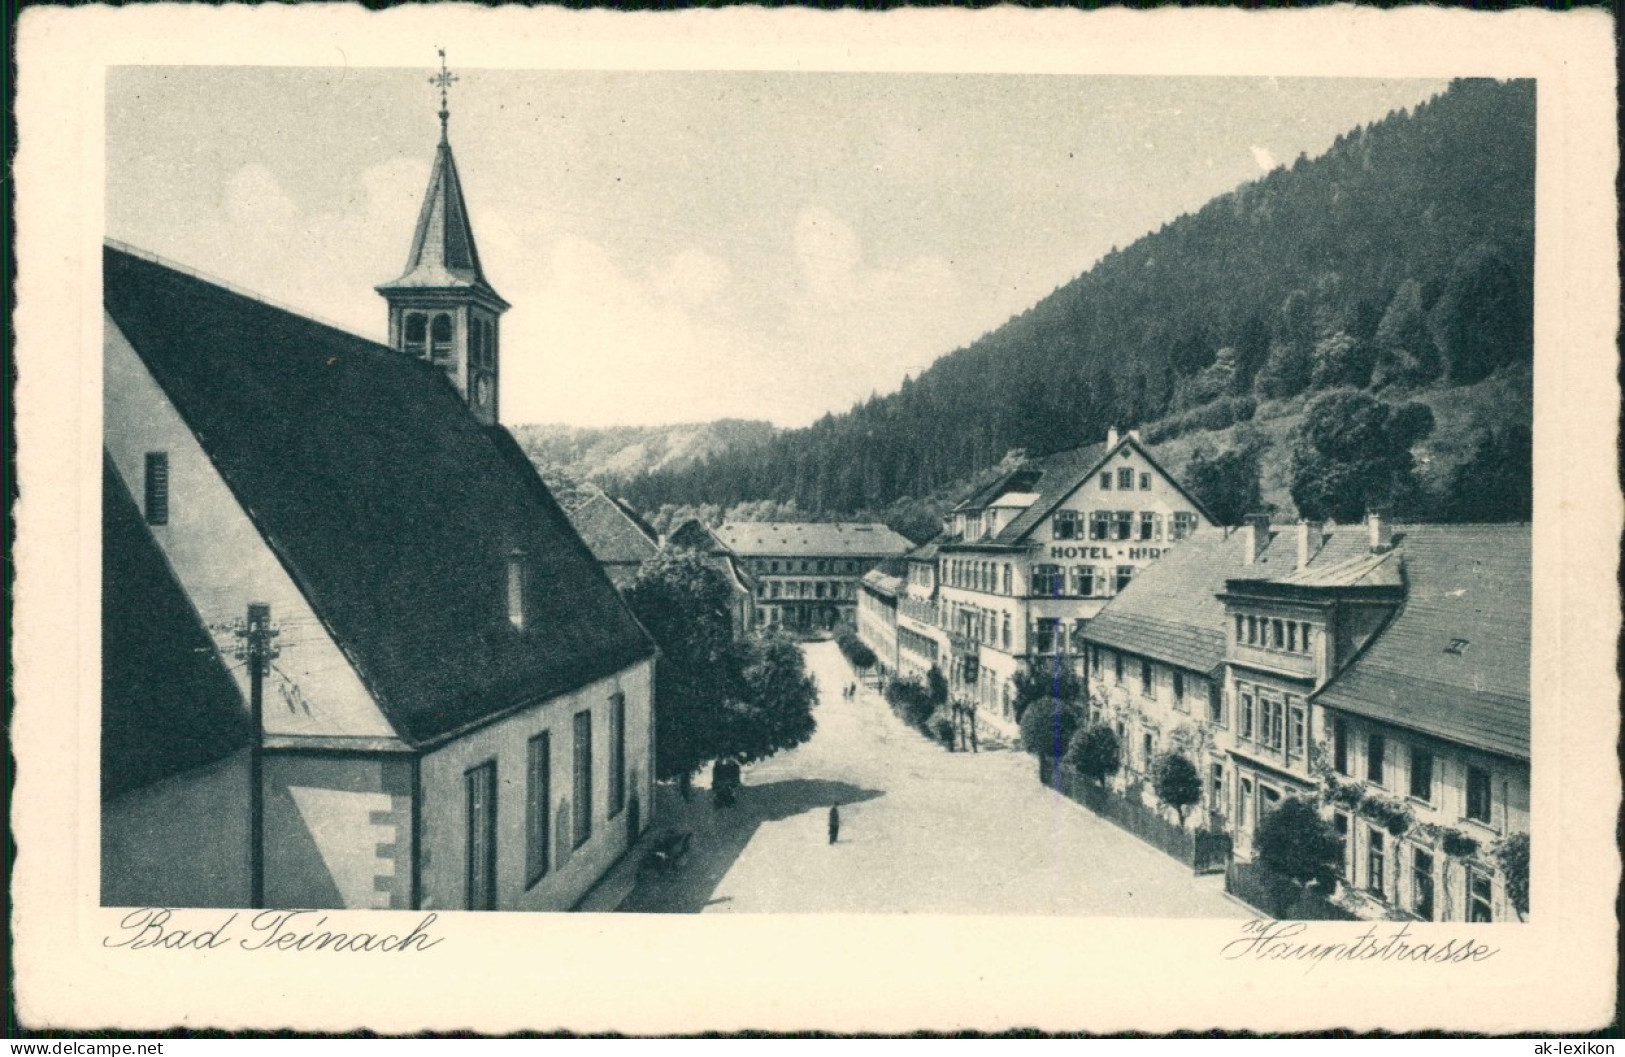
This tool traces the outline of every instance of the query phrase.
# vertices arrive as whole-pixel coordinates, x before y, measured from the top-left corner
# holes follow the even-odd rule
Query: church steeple
[[[487,425],[497,424],[499,364],[498,318],[511,306],[497,294],[483,273],[447,131],[449,115],[446,89],[458,79],[445,68],[445,52],[441,50],[442,69],[429,82],[440,89],[441,137],[405,269],[400,278],[376,288],[389,304],[391,346],[403,353],[442,365],[476,417]]]

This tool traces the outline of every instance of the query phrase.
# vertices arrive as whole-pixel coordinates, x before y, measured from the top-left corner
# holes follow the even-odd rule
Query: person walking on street
[[[828,837],[830,845],[834,845],[838,840],[840,825],[840,817],[837,805],[832,805],[829,811],[828,820]]]

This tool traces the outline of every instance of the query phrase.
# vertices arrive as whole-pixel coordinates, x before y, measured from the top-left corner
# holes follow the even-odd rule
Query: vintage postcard
[[[1617,556],[1617,154],[1610,21],[1599,14],[1396,12],[705,12],[640,15],[436,7],[389,11],[166,7],[26,11],[19,42],[17,771],[16,980],[25,1027],[670,1032],[707,1031],[1595,1030],[1611,1016],[1618,979]]]

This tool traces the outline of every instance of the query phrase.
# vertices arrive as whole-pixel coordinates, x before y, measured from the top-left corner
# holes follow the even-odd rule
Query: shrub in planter
[[[1394,837],[1404,836],[1414,822],[1414,814],[1408,805],[1394,798],[1377,795],[1367,795],[1359,805],[1359,813],[1368,820],[1382,827]]]
[[[1328,775],[1323,790],[1322,797],[1326,804],[1340,806],[1355,812],[1359,810],[1365,798],[1364,790],[1358,782],[1343,781],[1332,775]]]
[[[1022,746],[1028,752],[1060,759],[1081,723],[1081,714],[1077,708],[1067,703],[1050,700],[1032,701],[1023,713],[1020,725]]]
[[[947,715],[937,713],[929,720],[929,733],[951,751],[955,748],[956,727],[953,719]]]
[[[1479,848],[1479,842],[1468,834],[1456,829],[1445,829],[1442,834],[1442,848],[1446,855],[1461,859],[1469,859],[1477,855]]]
[[[1071,741],[1067,753],[1066,760],[1082,777],[1101,784],[1121,768],[1121,747],[1116,731],[1104,723],[1094,723],[1078,731]]]

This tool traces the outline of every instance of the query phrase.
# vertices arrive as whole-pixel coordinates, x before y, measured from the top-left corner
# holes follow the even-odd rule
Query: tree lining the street
[[[878,659],[873,650],[859,638],[853,630],[846,628],[837,633],[836,642],[841,652],[855,669],[866,670],[874,666]]]
[[[738,642],[733,637],[730,587],[720,572],[696,552],[666,550],[645,562],[626,594],[627,602],[662,651],[655,668],[656,775],[663,779],[689,777],[711,760],[728,756],[749,763],[804,743],[814,734],[817,689],[797,645],[779,634],[760,635]]]
[[[1094,722],[1077,731],[1068,749],[1066,759],[1078,774],[1098,784],[1103,784],[1121,769],[1121,743],[1116,731],[1106,723]]]
[[[1037,655],[1032,657],[1017,671],[1012,680],[1014,694],[1012,707],[1019,724],[1031,704],[1041,701],[1058,702],[1077,710],[1086,698],[1087,688],[1069,658],[1055,655]]]
[[[1074,704],[1060,699],[1041,699],[1030,703],[1018,724],[1023,748],[1030,753],[1059,760],[1065,756],[1076,732],[1083,722],[1083,712]]]
[[[1169,752],[1158,757],[1153,768],[1153,780],[1155,793],[1161,802],[1175,811],[1183,829],[1189,809],[1200,803],[1203,791],[1200,775],[1191,760],[1181,753]]]

